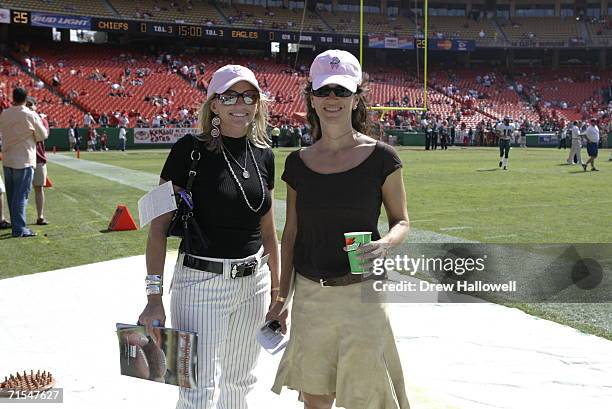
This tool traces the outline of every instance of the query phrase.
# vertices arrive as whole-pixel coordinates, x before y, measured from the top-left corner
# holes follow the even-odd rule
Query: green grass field
[[[610,216],[612,203],[612,162],[608,162],[609,151],[601,151],[598,165],[600,172],[583,172],[581,167],[564,165],[567,152],[554,149],[512,149],[510,156],[509,171],[498,169],[498,150],[491,148],[454,149],[447,151],[431,151],[398,148],[403,161],[409,213],[412,228],[490,243],[612,243]],[[48,169],[54,187],[46,190],[47,200],[46,215],[51,225],[33,228],[40,236],[28,239],[12,239],[8,231],[0,232],[0,278],[29,274],[144,253],[147,230],[104,233],[118,203],[126,204],[137,221],[137,201],[145,192],[104,178],[72,170],[50,162]],[[148,150],[144,151],[81,153],[82,159],[158,175],[168,150]],[[565,318],[571,315],[554,309],[545,311],[538,307],[520,306],[531,313],[573,325],[588,332],[612,338],[612,328],[602,331],[597,325],[593,326],[581,315],[572,321]],[[285,159],[291,149],[280,149],[276,152],[276,199],[286,199],[285,185],[280,179]],[[28,221],[35,221],[33,192],[28,209]],[[179,243],[172,238],[169,248],[176,249]]]

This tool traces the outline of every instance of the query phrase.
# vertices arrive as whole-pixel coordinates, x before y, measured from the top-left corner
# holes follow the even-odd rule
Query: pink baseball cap
[[[207,91],[207,99],[211,99],[216,94],[220,94],[228,90],[233,85],[241,81],[245,81],[253,85],[260,93],[262,92],[254,73],[249,69],[240,65],[225,65],[217,70],[213,75]]]
[[[310,68],[310,79],[312,82],[312,89],[316,90],[326,85],[333,84],[339,85],[344,87],[355,93],[362,80],[362,71],[360,63],[354,55],[344,50],[327,50],[316,57]]]

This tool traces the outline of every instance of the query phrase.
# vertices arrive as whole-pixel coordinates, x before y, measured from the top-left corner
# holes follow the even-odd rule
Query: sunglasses
[[[223,94],[219,94],[217,97],[220,102],[224,105],[235,105],[237,102],[239,97],[241,97],[246,105],[253,105],[258,101],[259,97],[259,93],[256,91],[246,91],[242,93],[234,92],[227,92]]]
[[[312,94],[316,97],[327,97],[333,92],[336,97],[343,97],[341,98],[348,97],[354,95],[354,93],[345,87],[339,86],[332,87],[328,86],[324,86],[316,90],[312,90]]]

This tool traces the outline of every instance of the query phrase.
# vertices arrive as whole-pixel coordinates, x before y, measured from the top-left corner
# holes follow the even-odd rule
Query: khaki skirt
[[[400,360],[384,303],[371,299],[371,291],[367,302],[362,301],[362,286],[370,286],[373,281],[345,286],[325,287],[296,274],[295,286],[290,325],[291,333],[289,342],[280,363],[272,391],[280,395],[283,386],[308,394],[336,396],[336,406],[351,409],[409,409]]]

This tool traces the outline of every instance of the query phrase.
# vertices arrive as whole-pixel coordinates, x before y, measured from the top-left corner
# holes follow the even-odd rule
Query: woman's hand
[[[153,326],[159,326],[164,327],[166,318],[165,312],[162,300],[160,296],[155,297],[151,296],[145,308],[139,317],[138,321],[139,325],[143,325],[146,327],[146,331],[147,335],[153,335]],[[160,323],[158,325],[154,325],[154,321],[158,321]]]
[[[274,301],[271,305],[269,310],[266,316],[266,322],[270,321],[275,320],[279,322],[281,326],[281,332],[284,336],[287,332],[288,320],[287,321],[289,311],[289,307],[283,311],[284,303],[279,301]]]
[[[382,259],[384,264],[384,259],[386,256],[392,245],[379,240],[377,241],[373,241],[369,243],[363,244],[358,247],[355,253],[359,260],[364,270],[368,271],[372,271],[374,266],[374,261],[377,259]]]

